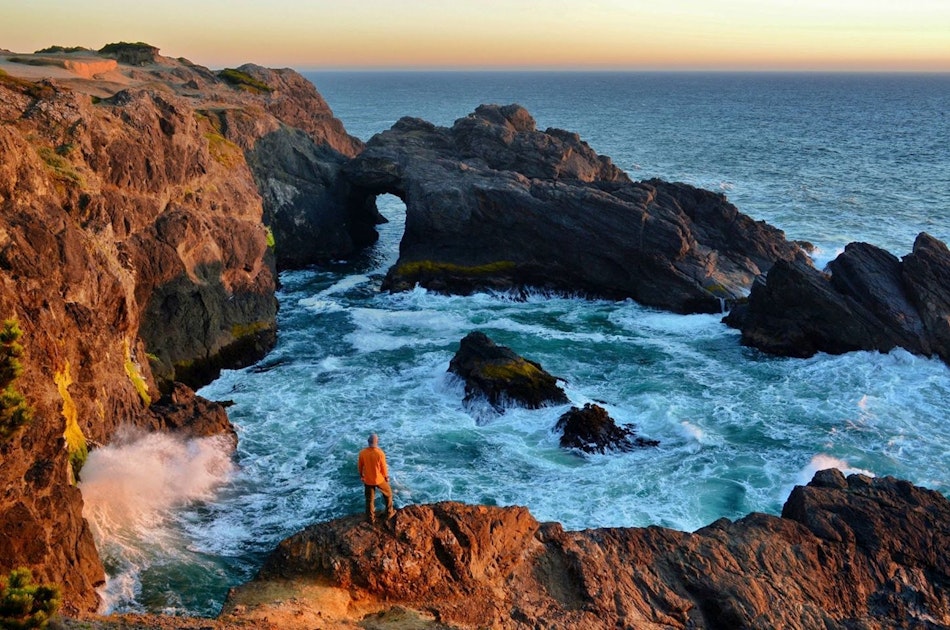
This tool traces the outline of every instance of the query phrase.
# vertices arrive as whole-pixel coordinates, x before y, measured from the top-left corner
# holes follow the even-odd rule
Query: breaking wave
[[[91,452],[82,470],[80,486],[84,501],[83,515],[90,525],[108,573],[107,583],[100,592],[107,612],[117,607],[138,609],[142,572],[149,566],[171,557],[187,555],[188,542],[177,524],[175,511],[184,506],[213,499],[217,488],[229,480],[234,470],[229,440],[222,437],[187,439],[166,434],[146,434],[125,430],[114,443]]]

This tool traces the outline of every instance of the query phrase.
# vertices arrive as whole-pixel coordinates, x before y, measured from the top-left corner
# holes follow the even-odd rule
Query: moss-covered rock
[[[557,383],[558,379],[547,372],[537,363],[521,357],[509,348],[497,345],[482,332],[472,332],[461,341],[459,350],[450,363],[449,371],[459,376],[465,381],[466,402],[483,396],[492,406],[501,411],[506,403],[516,403],[531,408],[538,408],[548,404],[563,404],[569,402],[565,392]]]

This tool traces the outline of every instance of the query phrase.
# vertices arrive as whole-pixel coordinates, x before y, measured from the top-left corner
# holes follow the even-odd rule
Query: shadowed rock
[[[658,441],[637,437],[635,429],[630,425],[619,426],[603,407],[588,403],[582,408],[573,407],[559,418],[555,428],[563,432],[559,445],[564,448],[576,448],[588,453],[604,453],[609,450],[630,451],[637,447],[658,446]]]
[[[779,262],[773,267],[765,281],[754,286],[747,304],[736,307],[723,321],[742,331],[742,343],[779,355],[805,357],[821,352],[836,354],[858,350],[875,350],[886,352],[900,346],[915,354],[939,357],[950,363],[950,253],[944,243],[922,232],[916,240],[913,252],[901,261],[886,251],[865,243],[852,243],[828,265],[828,273],[822,273],[809,266],[796,263]]]
[[[465,382],[466,402],[484,396],[493,407],[502,411],[504,403],[510,401],[532,408],[538,408],[548,403],[559,404],[568,403],[567,395],[557,384],[557,379],[542,369],[539,364],[521,357],[509,348],[497,345],[482,332],[472,332],[461,341],[459,349],[451,361],[448,370],[462,378]]]
[[[324,596],[345,618],[356,605],[362,611],[386,610],[394,606],[422,609],[443,623],[492,628],[784,628],[792,630],[872,628],[941,628],[950,625],[950,555],[950,502],[943,495],[891,478],[873,479],[831,470],[818,473],[808,486],[794,488],[780,517],[754,513],[734,522],[722,519],[691,534],[659,527],[598,529],[570,532],[555,523],[539,523],[522,507],[491,507],[444,503],[404,507],[387,526],[374,528],[355,516],[313,525],[283,541],[268,558],[256,580],[232,592],[224,611],[225,619],[237,607],[262,617],[278,607],[289,617],[286,601],[268,603],[260,595],[270,589],[317,583],[325,586]]]
[[[781,231],[743,215],[720,194],[657,180],[634,183],[606,157],[597,154],[575,134],[557,129],[537,130],[531,116],[520,106],[483,105],[448,129],[406,117],[368,142],[364,151],[344,166],[343,175],[353,186],[354,196],[394,193],[406,203],[406,229],[397,263],[388,273],[383,287],[401,291],[418,284],[444,292],[465,293],[481,289],[533,287],[618,299],[633,298],[641,303],[679,312],[721,312],[722,304],[746,295],[753,281],[780,259],[810,264],[801,246],[787,241]]]

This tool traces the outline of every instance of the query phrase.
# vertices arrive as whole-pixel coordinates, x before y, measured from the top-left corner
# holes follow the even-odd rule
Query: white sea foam
[[[861,474],[872,477],[876,475],[871,471],[859,468],[853,467],[845,460],[826,454],[821,453],[813,456],[808,465],[800,471],[796,479],[796,485],[805,485],[812,480],[815,474],[819,471],[829,469],[837,469],[846,475],[857,474]]]
[[[344,310],[343,305],[336,301],[331,299],[326,299],[322,296],[316,296],[299,300],[299,304],[303,307],[315,312],[324,313],[338,312]]]
[[[689,421],[685,420],[680,423],[682,430],[682,434],[689,439],[701,443],[706,438],[704,430]]]

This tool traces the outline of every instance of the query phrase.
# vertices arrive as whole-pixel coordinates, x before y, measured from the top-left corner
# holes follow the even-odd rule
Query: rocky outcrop
[[[418,119],[405,118],[370,140],[362,153],[344,166],[343,173],[357,195],[395,194],[406,202],[406,231],[401,244],[399,261],[389,272],[383,287],[398,291],[419,284],[436,290],[463,293],[478,289],[503,289],[529,286],[610,298],[632,298],[645,304],[680,312],[720,312],[724,304],[746,295],[754,280],[766,273],[778,259],[809,265],[806,253],[776,229],[739,213],[722,195],[680,184],[652,181],[634,183],[607,158],[598,155],[575,134],[555,129],[539,131],[530,115],[520,106],[484,105],[449,128],[437,127]]]
[[[22,372],[15,384],[33,410],[33,421],[0,442],[0,574],[22,565],[31,568],[38,581],[60,584],[67,614],[95,610],[104,575],[89,528],[82,518],[82,498],[75,484],[87,449],[110,442],[122,426],[199,435],[234,432],[222,407],[194,395],[191,387],[207,382],[222,366],[237,367],[260,358],[274,343],[276,326],[274,235],[265,225],[265,205],[245,155],[253,153],[257,142],[272,133],[304,137],[309,149],[323,144],[331,151],[358,149],[313,89],[296,73],[247,68],[272,86],[262,94],[243,90],[186,61],[165,59],[149,49],[147,58],[119,58],[107,81],[91,80],[55,67],[56,77],[36,84],[28,77],[0,75],[0,311],[22,327]],[[293,153],[295,146],[271,151]]]
[[[497,345],[482,332],[472,332],[461,340],[459,349],[451,361],[448,370],[463,379],[465,383],[465,401],[469,402],[482,397],[498,411],[502,411],[506,403],[515,403],[534,409],[549,404],[563,404],[568,402],[567,396],[557,382],[557,378],[545,371],[538,363],[525,359],[507,347]]]
[[[560,447],[576,449],[589,453],[604,453],[608,451],[629,451],[639,447],[657,446],[660,442],[637,436],[635,428],[631,425],[618,425],[605,409],[599,405],[587,403],[582,408],[572,407],[559,418],[555,429],[562,432]]]
[[[916,240],[913,251],[901,261],[886,251],[865,243],[851,243],[822,273],[807,265],[782,262],[775,265],[764,282],[754,287],[747,304],[737,307],[724,321],[742,331],[742,343],[779,355],[805,357],[821,352],[836,354],[857,350],[874,350],[886,352],[900,346],[915,354],[939,357],[950,363],[950,252],[945,244],[922,232]]]
[[[216,109],[208,112],[226,138],[243,149],[264,202],[264,219],[272,232],[277,268],[294,268],[348,257],[377,240],[375,225],[383,220],[372,203],[362,198],[354,199],[349,186],[339,175],[342,165],[362,150],[363,142],[349,135],[311,82],[290,69],[274,70],[247,63],[236,70],[238,78],[246,77],[249,84],[257,87],[250,96],[239,85],[233,90],[261,105],[270,116],[263,118],[250,109]]]
[[[538,523],[524,508],[473,506],[452,503],[406,506],[386,527],[372,527],[356,516],[314,525],[280,543],[253,583],[232,592],[223,612],[265,615],[269,604],[259,595],[281,587],[292,603],[290,584],[320,584],[327,606],[322,622],[348,628],[382,610],[416,608],[449,628],[738,628],[837,629],[890,627],[941,628],[950,624],[950,504],[945,496],[892,478],[872,479],[831,470],[818,473],[808,486],[794,488],[780,517],[756,513],[734,522],[723,519],[691,534],[662,528],[599,529],[570,532],[553,523]]]

